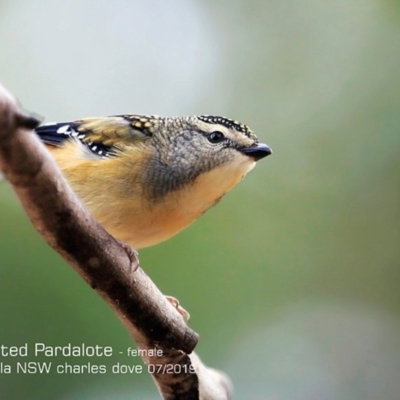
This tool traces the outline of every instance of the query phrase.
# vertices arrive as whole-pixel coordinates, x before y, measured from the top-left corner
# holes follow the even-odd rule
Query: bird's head
[[[177,189],[183,185],[193,183],[200,175],[214,171],[218,174],[220,179],[234,182],[232,186],[245,176],[254,166],[255,162],[271,154],[271,149],[266,145],[259,142],[257,136],[245,125],[233,120],[218,116],[199,116],[160,118],[154,120],[148,125],[152,132],[151,141],[155,150],[154,162],[158,166],[152,170],[162,173],[161,179],[169,183],[162,186],[158,185],[155,193],[162,196],[166,191]]]

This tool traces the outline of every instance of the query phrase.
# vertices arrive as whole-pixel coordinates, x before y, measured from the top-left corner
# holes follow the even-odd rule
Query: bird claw
[[[138,255],[138,252],[131,246],[124,242],[117,239],[116,239],[119,244],[120,244],[127,254],[128,258],[129,258],[131,266],[132,266],[132,273],[136,271],[140,266]]]
[[[182,307],[180,306],[179,302],[175,297],[169,296],[165,296],[166,299],[175,309],[182,317],[186,323],[188,322],[190,318],[190,314]]]

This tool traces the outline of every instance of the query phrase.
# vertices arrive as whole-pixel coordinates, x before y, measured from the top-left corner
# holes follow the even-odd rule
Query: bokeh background
[[[287,0],[249,1],[173,0],[104,1],[86,0],[0,0],[0,79],[28,109],[43,115],[48,122],[84,117],[129,113],[168,115],[207,114],[225,115],[246,123],[274,150],[274,155],[260,162],[255,170],[218,205],[188,229],[167,242],[139,252],[142,266],[164,293],[176,296],[192,316],[190,324],[202,337],[196,351],[208,365],[225,370],[233,380],[236,399],[265,400],[400,400],[400,111],[400,2],[396,0]],[[32,227],[7,182],[0,185],[0,344],[19,346],[27,343],[108,345],[121,352],[133,345],[126,331],[105,303],[46,245]],[[159,395],[148,375],[39,374],[27,375],[0,373],[0,399],[85,399],[157,399]],[[51,361],[58,363],[136,364],[141,361],[116,354],[112,359],[0,359],[14,366],[17,361]]]

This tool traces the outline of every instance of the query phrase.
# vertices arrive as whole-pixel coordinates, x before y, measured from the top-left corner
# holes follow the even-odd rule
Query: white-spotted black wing
[[[99,156],[107,157],[111,155],[112,151],[112,146],[107,146],[101,143],[90,141],[88,141],[86,133],[79,131],[80,123],[68,122],[62,123],[51,123],[45,124],[36,128],[35,132],[44,143],[56,146],[60,146],[67,140],[74,138],[78,140],[87,147],[90,151]]]

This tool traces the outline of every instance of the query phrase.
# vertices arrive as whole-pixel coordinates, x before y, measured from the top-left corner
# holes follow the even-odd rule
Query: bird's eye
[[[207,138],[212,143],[218,143],[222,141],[225,137],[223,133],[219,131],[215,131],[211,133],[210,133]]]

